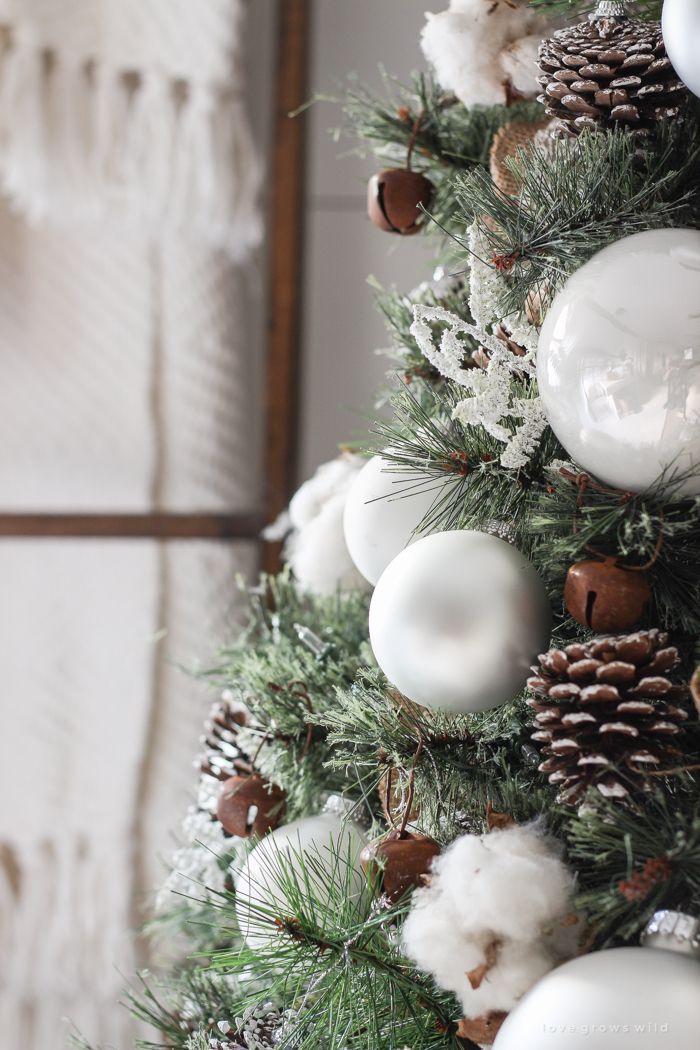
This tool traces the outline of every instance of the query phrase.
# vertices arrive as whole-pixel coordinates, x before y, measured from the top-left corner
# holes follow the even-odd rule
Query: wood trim
[[[272,190],[269,219],[270,243],[268,308],[269,316],[265,402],[266,435],[265,440],[265,515],[269,523],[286,507],[294,489],[297,451],[301,316],[304,215],[306,114],[290,119],[289,114],[307,101],[307,82],[310,23],[310,0],[277,0],[277,42],[275,104],[273,125]],[[267,544],[263,556],[265,571],[276,572],[279,568],[279,544]]]
[[[259,540],[263,522],[262,515],[254,513],[233,514],[207,513],[152,513],[148,514],[130,513],[0,513],[0,538],[97,538],[106,539],[217,540]]]

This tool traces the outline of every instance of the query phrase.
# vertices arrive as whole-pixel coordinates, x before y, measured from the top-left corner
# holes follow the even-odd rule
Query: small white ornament
[[[568,920],[572,917],[574,880],[559,855],[555,842],[542,834],[535,825],[511,827],[484,835],[466,834],[457,839],[433,863],[429,886],[414,893],[402,936],[403,947],[420,968],[431,974],[441,988],[452,991],[459,999],[465,1017],[474,1018],[493,1011],[508,1011],[548,970],[576,953],[582,922]],[[473,978],[484,967],[488,969],[480,982]]]
[[[696,96],[700,96],[700,6],[696,0],[664,0],[662,15],[662,32],[667,54],[677,74]]]
[[[301,855],[307,856],[307,877],[317,899],[322,903],[328,902],[333,879],[339,882],[347,877],[351,895],[359,896],[365,883],[359,862],[359,856],[366,839],[351,821],[342,819],[333,813],[326,812],[317,816],[300,819],[278,828],[267,835],[254,847],[241,870],[235,875],[236,913],[242,934],[250,947],[259,949],[279,934],[272,921],[259,915],[258,908],[276,908],[281,915],[294,913],[282,884],[284,880],[283,871],[298,866]]]
[[[550,609],[544,586],[534,567],[513,546],[491,535],[474,531],[449,531],[422,538],[399,554],[384,571],[373,594],[369,617],[370,639],[378,663],[391,682],[408,698],[426,707],[464,713],[486,710],[512,699],[524,684],[533,658],[549,644]]]
[[[549,974],[532,988],[506,1020],[495,1041],[494,1050],[620,1050],[661,1050],[664,1046],[676,1050],[697,1050],[700,1027],[700,961],[694,955],[699,947],[681,938],[668,938],[656,947],[625,947],[591,953],[569,961]]]
[[[390,463],[376,455],[367,462],[355,480],[345,503],[344,522],[345,541],[355,566],[371,584],[376,584],[383,571],[395,556],[415,539],[415,530],[444,492],[446,482],[425,476],[396,472]]]
[[[550,425],[570,456],[585,470],[604,483],[623,490],[643,491],[660,479],[693,471],[683,484],[684,494],[700,495],[700,230],[670,229],[644,232],[627,237],[600,251],[568,280],[553,302],[542,328],[537,358],[538,387]]]

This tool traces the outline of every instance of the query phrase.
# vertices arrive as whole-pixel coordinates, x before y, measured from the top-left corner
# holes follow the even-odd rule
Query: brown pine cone
[[[676,745],[689,714],[675,703],[687,699],[687,687],[672,683],[667,676],[680,660],[676,648],[667,646],[668,636],[656,629],[623,636],[599,638],[587,643],[575,643],[562,650],[554,649],[539,657],[539,667],[527,684],[534,696],[527,701],[536,713],[536,731],[532,737],[546,757],[539,767],[559,789],[558,801],[576,805],[591,786],[607,798],[625,799],[632,791],[649,788],[649,773],[678,765],[680,750]]]
[[[244,704],[234,701],[226,692],[213,704],[204,727],[204,733],[200,740],[202,748],[199,759],[200,772],[222,781],[238,773],[251,773],[253,769],[248,757],[239,746],[237,739],[239,729],[249,723],[249,713]]]
[[[624,4],[614,0],[604,0],[588,21],[558,31],[540,45],[539,62],[541,73],[537,80],[545,90],[539,97],[548,114],[557,118],[552,130],[554,137],[574,136],[584,129],[608,130],[618,125],[643,133],[649,131],[660,122],[678,117],[688,98],[688,90],[675,72],[666,53],[659,22],[640,22],[626,16]]]

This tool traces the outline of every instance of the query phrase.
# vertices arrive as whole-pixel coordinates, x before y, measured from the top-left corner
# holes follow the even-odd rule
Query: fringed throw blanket
[[[160,235],[173,232],[193,233],[240,259],[261,236],[255,201],[259,176],[236,71],[243,0],[4,0],[0,0],[1,57],[0,66],[0,184],[19,208],[33,220],[46,218],[74,229],[77,223],[96,219]]]
[[[0,0],[0,191],[10,198],[14,216],[0,199],[0,511],[251,511],[258,502],[257,441],[259,393],[250,357],[260,311],[240,266],[262,233],[255,197],[260,169],[246,122],[240,73],[241,0]],[[177,669],[207,655],[225,619],[234,614],[233,576],[256,571],[255,545],[25,539],[0,543],[0,664],[0,1040],[1,1050],[66,1050],[66,1017],[96,1046],[133,1047],[133,1026],[118,1004],[123,978],[142,962],[132,935],[145,915],[149,887],[158,885],[190,787],[189,764],[209,698]]]

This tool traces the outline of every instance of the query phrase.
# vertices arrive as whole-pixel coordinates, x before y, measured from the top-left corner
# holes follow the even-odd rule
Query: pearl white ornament
[[[356,478],[348,494],[344,511],[344,525],[345,541],[355,566],[370,583],[375,584],[391,560],[414,539],[414,532],[439,496],[442,483],[432,482],[427,478],[392,472],[390,464],[379,456],[375,456],[366,463]]]
[[[351,894],[359,896],[366,881],[360,867],[359,856],[366,839],[352,822],[328,811],[316,816],[299,819],[270,832],[254,847],[241,870],[235,877],[236,913],[240,929],[248,945],[253,948],[263,947],[278,933],[269,920],[260,917],[256,909],[259,905],[279,907],[281,913],[291,908],[282,885],[284,880],[281,869],[298,866],[300,854],[306,854],[312,859],[307,869],[308,878],[321,904],[330,900],[330,885],[337,855],[351,869],[349,878]],[[345,871],[341,865],[336,879],[345,879]]]
[[[540,336],[537,365],[538,388],[552,429],[574,461],[601,481],[622,490],[644,491],[663,475],[669,481],[676,473],[696,472],[682,484],[685,495],[700,494],[700,231],[688,229],[646,231],[623,239],[600,251],[568,280],[548,311]]]
[[[662,15],[662,32],[667,54],[677,74],[696,96],[700,96],[700,6],[696,0],[664,0]]]
[[[378,663],[391,682],[408,698],[427,707],[463,713],[485,710],[512,699],[523,685],[534,657],[549,645],[550,609],[544,586],[533,566],[511,545],[491,535],[474,531],[449,531],[422,538],[399,554],[382,574],[372,597],[369,618],[370,640]]]
[[[675,1050],[697,1050],[700,1027],[700,962],[689,955],[668,950],[629,947],[596,952],[575,959],[554,970],[535,985],[507,1017],[495,1041],[493,1050],[659,1050],[664,1047]]]

